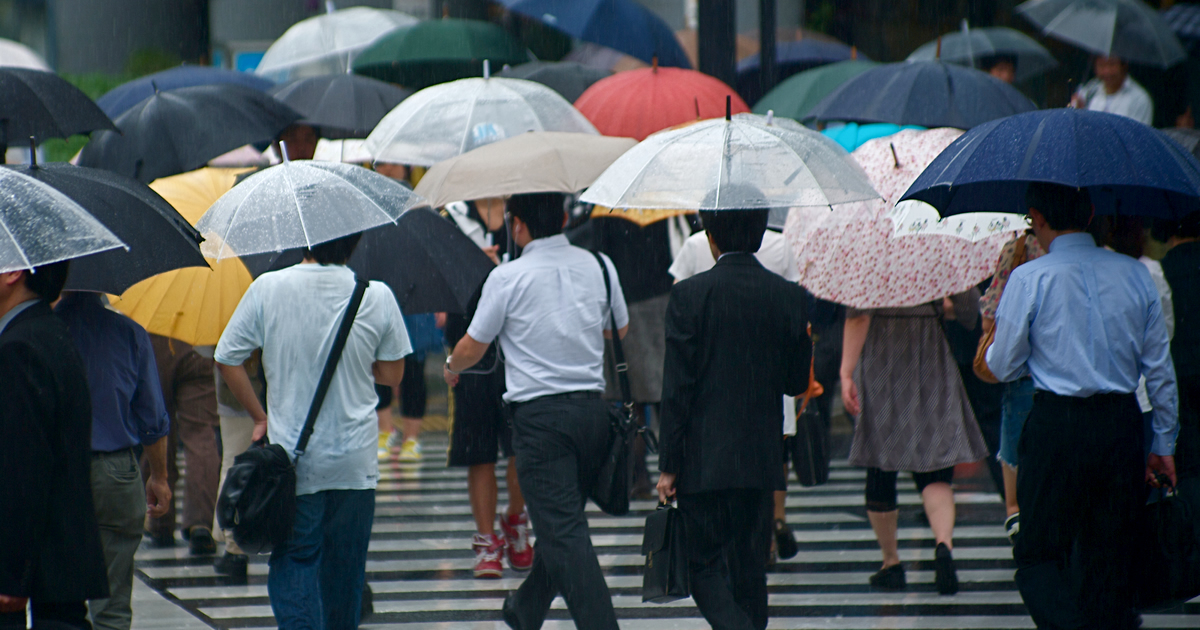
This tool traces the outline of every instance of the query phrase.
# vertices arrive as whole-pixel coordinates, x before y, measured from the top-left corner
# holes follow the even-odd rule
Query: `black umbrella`
[[[506,66],[497,76],[529,80],[546,86],[557,92],[568,101],[574,103],[588,87],[602,79],[611,76],[611,72],[574,62],[548,62],[536,61],[513,66]]]
[[[412,91],[378,80],[356,75],[340,74],[301,79],[273,88],[270,92],[277,99],[304,115],[301,122],[319,128],[321,137],[333,139],[354,138],[365,138],[389,111],[410,95]]]
[[[0,69],[0,156],[9,144],[27,147],[30,137],[40,140],[51,138],[65,138],[75,134],[85,134],[96,130],[115,129],[113,123],[86,94],[54,73],[28,69],[8,67]]]
[[[1037,109],[1034,103],[1010,85],[979,70],[935,61],[912,61],[880,65],[849,80],[816,105],[809,115],[809,119],[866,123],[884,123],[965,129],[993,120]]]
[[[144,184],[114,173],[62,163],[5,167],[39,181],[59,191],[83,207],[127,245],[129,249],[114,249],[73,260],[66,286],[67,290],[97,291],[119,294],[134,284],[151,276],[178,268],[207,265],[198,247],[203,238],[169,203]]]
[[[302,117],[299,113],[263,92],[237,84],[225,83],[184,88],[160,92],[136,105],[116,119],[120,133],[108,131],[96,134],[79,155],[79,165],[109,170],[147,183],[159,178],[190,171],[202,167],[210,160],[246,144],[271,141],[283,130]]]
[[[365,231],[348,265],[361,277],[384,282],[390,286],[405,314],[437,312],[465,313],[472,298],[495,266],[485,253],[452,222],[427,206],[404,212],[395,223]],[[241,257],[253,276],[299,263],[303,257],[298,249],[280,253]]]

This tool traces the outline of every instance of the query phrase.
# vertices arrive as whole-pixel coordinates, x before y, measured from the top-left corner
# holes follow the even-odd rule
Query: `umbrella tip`
[[[773,109],[767,111],[766,118],[766,122],[767,126],[772,126],[774,118],[774,113]]]
[[[727,121],[731,121],[731,95],[727,94],[726,99],[726,110],[725,117]]]
[[[36,141],[34,136],[30,136],[30,163],[31,167],[37,167],[36,145]]]
[[[279,141],[280,153],[281,157],[284,164],[290,163],[290,160],[288,156],[286,145],[286,141],[281,140]]]
[[[902,168],[899,162],[897,153],[895,148],[894,143],[888,143],[890,148],[893,156],[894,162],[894,167],[897,169]]]
[[[940,61],[940,57],[942,45],[942,37],[939,35],[937,42],[936,50],[935,55],[935,59]]]
[[[333,0],[326,0],[325,5],[326,13],[331,14],[335,12],[336,8],[335,4]]]
[[[657,73],[658,67],[659,67],[658,56],[654,55],[652,58],[652,62],[651,69],[652,67],[652,72]]]
[[[151,84],[154,94],[158,94],[160,90],[159,89],[155,80],[150,80]]]
[[[483,79],[490,79],[490,60],[484,58],[483,63]]]
[[[856,44],[855,46],[851,46],[850,57],[851,60],[856,60],[858,55],[857,48]]]

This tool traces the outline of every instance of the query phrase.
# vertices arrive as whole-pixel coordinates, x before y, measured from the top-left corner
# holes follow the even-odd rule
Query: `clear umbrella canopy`
[[[9,169],[0,169],[0,273],[26,269],[122,247],[123,243],[80,205],[55,189],[32,178]]]
[[[531,81],[491,77],[463,79],[426,88],[409,97],[387,114],[367,139],[364,147],[377,160],[402,164],[429,166],[487,144],[531,131],[555,131],[597,134],[595,127],[568,102],[552,89]]]
[[[1186,53],[1176,36],[1158,12],[1140,0],[1030,0],[1018,6],[1015,10],[1041,29],[1043,34],[1068,42],[1095,54],[1121,58],[1127,61],[1166,68],[1186,59]]]
[[[201,251],[208,257],[219,260],[233,256],[282,251],[295,248],[305,248],[395,221],[404,212],[422,202],[421,198],[393,180],[362,167],[334,162],[286,161],[282,164],[257,172],[222,196],[201,218],[196,227],[206,239]]]
[[[773,207],[824,206],[879,198],[861,167],[835,142],[790,120],[742,114],[729,119],[706,120],[680,129],[656,133],[623,155],[604,172],[580,199],[586,202],[612,208],[719,210]]]
[[[399,27],[416,24],[419,20],[402,12],[364,7],[354,7],[334,11],[298,22],[289,29],[267,49],[254,73],[279,82],[301,78],[349,72],[353,59],[379,37]]]
[[[18,67],[46,71],[51,70],[44,60],[34,51],[21,43],[6,39],[0,38],[0,66]]]

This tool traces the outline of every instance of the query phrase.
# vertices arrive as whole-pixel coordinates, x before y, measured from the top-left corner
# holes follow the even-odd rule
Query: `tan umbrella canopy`
[[[552,132],[531,132],[490,144],[433,165],[418,184],[414,191],[436,208],[451,202],[539,192],[573,193],[588,187],[613,162],[637,143],[634,139],[607,137],[582,133]]]

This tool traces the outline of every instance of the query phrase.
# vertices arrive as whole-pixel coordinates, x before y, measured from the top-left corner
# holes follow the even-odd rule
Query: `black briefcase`
[[[797,418],[796,433],[790,443],[792,448],[791,457],[797,481],[803,486],[808,487],[825,484],[829,478],[830,467],[829,438],[829,427],[825,424],[818,411],[815,401],[810,401]]]
[[[660,504],[657,510],[647,518],[644,533],[642,552],[646,557],[643,581],[643,602],[666,603],[690,597],[690,588],[685,533],[681,514],[677,508],[666,504]]]
[[[1141,516],[1139,543],[1133,559],[1134,567],[1132,573],[1137,608],[1144,609],[1180,604],[1200,595],[1200,478],[1179,479],[1178,487],[1170,494],[1158,491],[1156,500],[1146,506]]]

